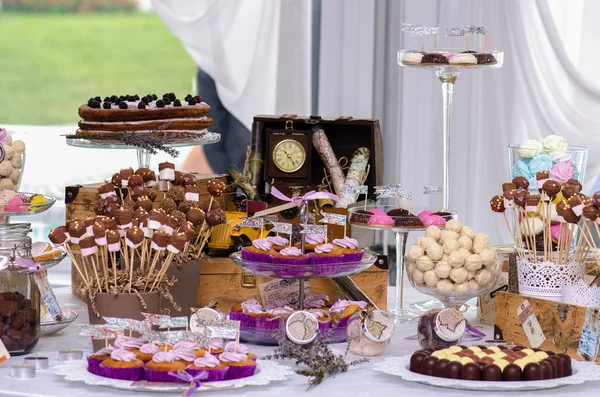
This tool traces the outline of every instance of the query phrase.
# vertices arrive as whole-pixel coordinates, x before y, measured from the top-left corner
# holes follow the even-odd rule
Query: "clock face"
[[[304,164],[306,160],[306,152],[301,143],[293,139],[285,139],[276,145],[273,150],[273,161],[275,166],[281,171],[287,173],[292,173],[298,171]]]

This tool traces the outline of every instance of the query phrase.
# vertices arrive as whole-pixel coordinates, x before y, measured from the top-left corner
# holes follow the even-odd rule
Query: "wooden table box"
[[[209,259],[203,259],[201,263],[201,269],[196,301],[197,307],[203,307],[214,301],[218,302],[218,309],[228,314],[232,305],[253,298],[260,300],[258,285],[273,279],[256,276],[255,286],[242,287],[242,270],[227,257],[214,257]],[[373,265],[366,271],[350,277],[380,309],[387,309],[387,270],[380,269]],[[330,299],[346,299],[339,289],[329,279],[309,280],[315,294],[327,294]]]

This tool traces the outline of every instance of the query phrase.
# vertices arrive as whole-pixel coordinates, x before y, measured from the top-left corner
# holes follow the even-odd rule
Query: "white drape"
[[[280,114],[287,113],[310,114],[311,30],[311,2],[304,0],[251,0],[151,0],[157,13],[175,36],[181,41],[190,55],[202,69],[215,80],[220,99],[226,108],[249,129],[256,114]]]
[[[383,2],[387,23],[385,34],[377,39],[386,41],[386,68],[375,72],[385,72],[387,85],[374,94],[385,97],[383,109],[375,109],[375,114],[382,119],[385,147],[385,179],[387,183],[400,183],[416,192],[415,200],[427,200],[420,194],[422,185],[442,183],[442,133],[441,84],[431,70],[404,69],[396,66],[396,49],[419,47],[420,39],[400,33],[400,23],[405,22],[444,27],[458,27],[470,24],[483,24],[488,26],[489,47],[506,51],[504,68],[484,71],[466,71],[458,79],[455,88],[451,143],[451,207],[459,212],[461,220],[490,235],[492,241],[508,243],[510,239],[501,217],[489,210],[489,198],[499,193],[501,183],[508,179],[507,145],[520,142],[527,138],[540,139],[551,134],[563,135],[569,143],[588,147],[590,151],[585,183],[589,189],[600,169],[598,133],[600,129],[600,90],[569,60],[547,1],[497,0],[490,1],[464,0],[437,1],[427,0],[417,2],[408,0]],[[465,45],[462,38],[440,37],[441,47],[459,47]],[[586,41],[590,31],[583,27],[581,38]],[[432,207],[437,204],[437,199],[430,199]],[[432,38],[428,43],[430,49],[434,44]]]

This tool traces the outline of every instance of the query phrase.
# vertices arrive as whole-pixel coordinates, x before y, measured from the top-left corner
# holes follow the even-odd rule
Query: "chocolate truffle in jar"
[[[438,346],[451,346],[459,344],[466,327],[466,321],[463,316],[458,310],[451,308],[447,308],[441,310],[437,309],[431,310],[422,315],[419,320],[417,332],[419,342],[422,348],[434,348]]]

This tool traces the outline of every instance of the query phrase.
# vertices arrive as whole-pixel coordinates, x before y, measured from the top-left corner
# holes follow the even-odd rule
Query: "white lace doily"
[[[587,285],[584,280],[577,280],[576,282],[563,285],[563,294],[562,299],[563,303],[589,307],[600,307],[600,287]]]
[[[585,263],[580,263],[570,262],[567,264],[556,264],[549,261],[538,263],[534,263],[524,259],[518,259],[517,265],[519,289],[519,293],[531,296],[546,297],[556,297],[560,298],[562,295],[562,286],[568,283],[572,283],[583,277],[585,269]]]
[[[153,392],[184,392],[188,387],[182,383],[168,383],[158,384],[154,383],[148,386],[140,385],[145,382],[138,382],[136,386],[130,381],[119,380],[102,377],[89,373],[87,369],[87,359],[81,360],[73,360],[58,364],[54,369],[54,373],[61,376],[70,381],[80,381],[89,385],[109,387],[116,389],[132,391]],[[255,375],[245,378],[227,381],[203,383],[197,392],[204,391],[212,391],[227,390],[249,386],[255,386],[266,385],[274,381],[282,381],[294,373],[291,368],[273,361],[261,360],[257,360],[257,367]]]
[[[586,362],[572,361],[573,375],[568,377],[548,380],[538,381],[501,382],[479,381],[471,381],[456,379],[451,379],[441,378],[419,374],[410,371],[409,368],[411,354],[403,357],[395,357],[387,358],[385,361],[376,363],[374,370],[399,377],[407,381],[415,382],[439,387],[466,390],[499,391],[522,390],[538,390],[555,388],[567,385],[580,384],[587,382],[600,380],[600,367],[592,362]]]

